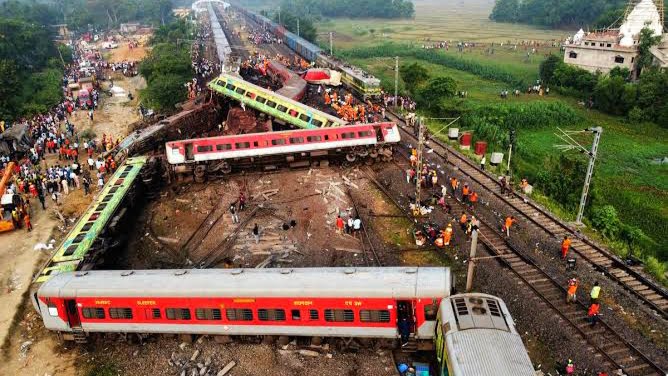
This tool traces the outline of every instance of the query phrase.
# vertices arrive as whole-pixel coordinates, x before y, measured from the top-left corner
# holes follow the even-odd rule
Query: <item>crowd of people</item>
[[[107,70],[114,71],[121,69],[136,69],[135,63],[124,63],[110,64],[100,60],[89,60],[82,57],[87,56],[92,59],[98,59],[99,55],[87,53],[76,44],[73,53],[73,62],[65,68],[62,83],[64,100],[45,113],[35,115],[29,118],[20,118],[13,122],[2,122],[0,132],[13,127],[24,127],[29,145],[23,148],[16,145],[0,155],[0,161],[3,172],[10,167],[10,161],[14,167],[5,192],[16,197],[13,204],[3,205],[3,217],[10,213],[16,229],[25,227],[28,231],[32,230],[31,215],[31,201],[38,200],[42,209],[46,210],[49,197],[55,205],[62,204],[63,196],[69,195],[71,191],[81,189],[84,195],[90,194],[94,186],[102,187],[107,175],[114,172],[116,168],[116,162],[112,157],[102,158],[101,154],[118,145],[120,140],[104,134],[101,139],[82,138],[80,130],[75,124],[76,111],[85,111],[91,123],[98,107],[100,91],[99,82],[88,78],[97,72],[102,78]],[[74,83],[78,85],[83,81],[90,84],[90,89],[76,91]],[[92,69],[82,69],[82,67],[92,67]]]

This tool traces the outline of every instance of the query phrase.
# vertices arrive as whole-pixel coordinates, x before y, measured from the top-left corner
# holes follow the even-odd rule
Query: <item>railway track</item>
[[[350,199],[353,206],[354,212],[359,216],[362,221],[362,227],[361,225],[362,235],[362,249],[365,261],[368,266],[377,266],[379,267],[384,266],[378,255],[378,254],[368,233],[367,229],[370,224],[369,217],[363,218],[360,210],[360,206],[353,196],[350,190],[350,186],[345,185],[346,189],[346,194]],[[365,245],[365,239],[368,245],[368,249]]]
[[[626,340],[623,336],[601,320],[593,327],[587,320],[588,307],[581,302],[570,304],[565,303],[566,290],[560,281],[550,275],[532,260],[524,255],[506,241],[504,234],[480,220],[478,240],[485,245],[492,255],[498,257],[502,263],[536,295],[565,323],[574,331],[577,340],[585,344],[588,350],[598,354],[601,359],[601,366],[612,370],[621,369],[630,376],[650,376],[666,374],[660,366],[646,356],[638,349]],[[365,171],[367,178],[375,184],[397,207],[408,218],[412,220],[412,216],[397,200],[392,193],[385,187],[370,173]],[[452,199],[453,210],[469,210],[464,204]],[[402,153],[402,157],[408,161],[408,155]]]
[[[502,194],[500,185],[492,174],[482,170],[473,162],[463,155],[444,143],[432,137],[428,137],[430,147],[434,150],[433,153],[457,169],[484,190],[488,194],[498,199],[526,220],[525,223],[530,224],[534,230],[542,231],[556,239],[560,239],[565,235],[569,235],[572,239],[571,250],[597,270],[603,273],[609,278],[617,283],[658,313],[663,319],[668,319],[668,291],[640,273],[639,268],[627,265],[624,261],[585,237],[577,230],[565,223],[531,200],[519,194],[514,192],[509,195]],[[386,114],[389,119],[396,122],[402,131],[403,136],[417,142],[417,137],[413,135],[412,131],[400,117],[388,110]]]

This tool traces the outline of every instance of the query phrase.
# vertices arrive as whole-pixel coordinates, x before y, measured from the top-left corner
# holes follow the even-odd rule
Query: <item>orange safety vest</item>
[[[470,202],[474,203],[477,202],[478,198],[478,194],[474,192],[472,193],[471,193],[469,198]]]
[[[505,221],[505,225],[506,229],[509,229],[512,225],[514,222],[514,220],[509,217],[507,217]]]
[[[469,188],[466,186],[464,186],[462,190],[462,194],[465,196],[467,196],[469,193]]]
[[[568,250],[570,246],[571,242],[571,240],[567,238],[562,241],[562,249]]]
[[[578,286],[578,284],[576,283],[574,284],[570,284],[568,288],[568,294],[573,295],[576,293]]]
[[[600,305],[596,303],[594,304],[592,304],[589,309],[588,314],[589,317],[600,314],[599,313]]]

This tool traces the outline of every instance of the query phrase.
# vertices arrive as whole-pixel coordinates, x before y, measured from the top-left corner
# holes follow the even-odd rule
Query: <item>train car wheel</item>
[[[222,164],[221,171],[221,172],[225,174],[228,174],[232,172],[232,168],[230,164],[226,162]]]
[[[368,149],[364,148],[357,151],[357,155],[360,157],[366,157],[370,154],[369,153]]]
[[[206,166],[202,165],[198,165],[194,170],[195,182],[199,183],[203,183],[206,179]]]
[[[378,158],[379,154],[378,149],[375,149],[375,148],[371,150],[369,154],[370,157],[376,159],[374,158]]]
[[[357,156],[356,155],[352,153],[348,153],[347,155],[346,153],[346,160],[351,163],[355,162],[357,158]]]

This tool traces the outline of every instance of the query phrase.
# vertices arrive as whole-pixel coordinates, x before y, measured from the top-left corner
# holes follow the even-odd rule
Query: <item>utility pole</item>
[[[511,129],[509,135],[509,144],[510,142],[509,149],[507,165],[506,174],[508,175],[507,178],[510,178],[510,166],[512,153],[514,142],[515,144],[515,138],[516,134],[515,133],[515,129]]]
[[[470,256],[468,262],[468,268],[466,284],[466,293],[471,292],[473,285],[473,280],[476,260],[475,260],[477,249],[478,230],[474,229],[471,234],[471,241]]]
[[[561,133],[555,135],[567,144],[560,145],[556,145],[557,148],[563,151],[576,149],[589,156],[589,160],[584,183],[579,208],[576,220],[576,225],[582,225],[582,220],[591,183],[593,175],[595,162],[597,155],[598,148],[603,130],[601,126],[588,128],[582,131],[565,131],[558,128]],[[577,133],[582,133],[584,132],[589,132],[593,133],[594,137],[591,148],[591,151],[579,144],[571,135]]]
[[[399,58],[397,55],[395,58],[395,82],[394,101],[394,106],[396,109],[397,105],[398,90],[399,74]]]
[[[422,117],[417,118],[418,126],[418,143],[416,151],[417,156],[416,171],[416,186],[415,209],[413,213],[415,217],[421,216],[421,174],[423,163],[423,150],[425,139],[425,135],[424,122]]]
[[[300,21],[298,17],[297,19],[297,35],[299,38],[300,34]]]
[[[279,5],[278,10],[278,22],[280,26],[281,24],[281,9]]]
[[[330,52],[330,56],[333,56],[333,32],[330,31],[329,34],[329,40]]]

